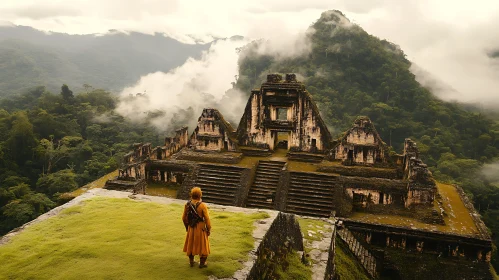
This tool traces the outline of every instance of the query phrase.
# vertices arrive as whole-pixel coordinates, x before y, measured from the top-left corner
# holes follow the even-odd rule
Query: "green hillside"
[[[248,92],[262,82],[268,73],[297,73],[299,80],[303,81],[316,102],[326,123],[334,136],[338,136],[350,127],[356,117],[360,115],[367,115],[372,119],[385,142],[393,147],[395,152],[402,152],[404,139],[409,137],[416,141],[425,163],[429,165],[434,175],[438,180],[461,185],[474,200],[476,208],[485,214],[484,219],[492,229],[498,228],[499,188],[493,186],[481,172],[484,163],[494,162],[499,154],[499,123],[495,122],[478,112],[470,110],[465,105],[442,101],[417,82],[414,75],[409,70],[411,63],[397,45],[370,35],[359,26],[351,23],[338,11],[323,12],[320,19],[310,27],[316,31],[309,34],[312,47],[310,53],[297,57],[285,59],[263,54],[257,49],[262,41],[257,41],[242,48],[239,64],[239,77],[237,85],[243,92]]]
[[[315,31],[309,38],[312,43],[312,51],[307,55],[290,59],[281,59],[268,55],[261,55],[255,50],[260,42],[254,42],[241,50],[240,75],[237,86],[245,92],[260,84],[268,72],[297,73],[317,103],[323,117],[334,136],[338,136],[350,127],[356,117],[360,115],[366,115],[372,119],[385,142],[394,147],[396,152],[402,152],[404,139],[410,137],[417,141],[425,162],[431,166],[435,176],[441,180],[449,182],[464,182],[470,192],[475,193],[474,187],[480,188],[486,185],[486,181],[476,182],[477,178],[470,182],[471,175],[477,173],[482,163],[491,161],[499,155],[499,125],[480,114],[467,111],[460,104],[445,102],[437,98],[428,90],[420,85],[409,70],[411,63],[405,58],[405,54],[396,45],[368,34],[361,27],[351,24],[339,24],[343,15],[338,11],[330,11],[322,14],[321,18],[311,26]],[[490,202],[495,207],[499,207],[499,200]],[[488,202],[481,206],[487,207]]]
[[[77,90],[83,89],[84,84],[109,90],[120,90],[137,82],[142,75],[158,71],[166,72],[183,64],[188,57],[200,57],[202,51],[208,49],[209,45],[185,44],[160,34],[150,35],[133,32],[129,34],[114,32],[102,36],[88,35],[72,35],[60,33],[52,33],[48,34],[29,27],[18,26],[14,27],[0,27],[0,97],[18,93],[31,87],[45,85],[49,91],[57,91],[64,82]]]

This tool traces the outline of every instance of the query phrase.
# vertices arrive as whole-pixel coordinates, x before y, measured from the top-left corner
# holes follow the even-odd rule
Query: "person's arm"
[[[188,212],[188,207],[187,203],[184,207],[183,215],[182,216],[182,220],[186,229],[187,232],[188,229],[188,216],[187,218]]]
[[[211,232],[211,223],[208,210],[207,206],[205,205],[204,209],[203,210],[204,219],[206,224],[206,226],[208,230],[208,232]]]

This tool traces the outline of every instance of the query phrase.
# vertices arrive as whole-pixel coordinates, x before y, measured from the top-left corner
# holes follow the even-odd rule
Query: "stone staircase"
[[[204,202],[226,205],[235,205],[236,193],[241,183],[242,168],[230,166],[216,165],[200,164],[197,177],[193,185],[202,189],[203,194],[202,198]]]
[[[376,270],[377,262],[376,264],[376,259],[369,251],[369,250],[362,246],[362,245],[349,230],[345,226],[337,231],[339,236],[342,240],[348,246],[350,250],[367,272],[372,278],[376,278],[377,275]]]
[[[276,161],[272,161],[260,160],[257,168],[256,173],[255,180],[249,192],[246,207],[258,208],[262,208],[273,209],[273,204],[272,197],[276,198],[275,197],[275,193],[278,185],[280,175],[280,171],[283,169],[286,162]]]
[[[290,182],[287,200],[286,212],[302,215],[324,217],[330,217],[333,207],[333,186],[336,182],[338,176],[331,175],[312,173],[294,172],[290,172]]]

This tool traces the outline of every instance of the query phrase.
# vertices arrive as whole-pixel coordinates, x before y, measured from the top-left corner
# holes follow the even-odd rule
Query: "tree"
[[[36,184],[37,190],[44,193],[49,195],[53,195],[57,193],[62,193],[71,191],[75,190],[78,186],[76,182],[76,175],[72,170],[68,169],[64,169],[53,173],[44,175],[39,178]]]
[[[72,92],[66,84],[63,84],[61,88],[61,94],[64,99],[67,100],[74,98],[73,92]]]
[[[14,114],[13,118],[14,118],[13,124],[9,134],[9,137],[6,142],[6,146],[9,158],[13,160],[20,165],[33,158],[33,150],[36,146],[37,141],[33,132],[33,126],[30,122],[27,116],[26,112],[21,111]]]

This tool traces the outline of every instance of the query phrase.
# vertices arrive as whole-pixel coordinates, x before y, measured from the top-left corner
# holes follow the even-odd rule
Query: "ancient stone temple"
[[[302,83],[297,82],[295,74],[286,74],[284,82],[279,74],[268,75],[266,82],[262,84],[260,89],[252,91],[244,113],[241,119],[237,132],[239,143],[244,146],[269,148],[271,150],[281,147],[291,150],[316,153],[326,151],[330,146],[331,136],[319,113],[318,109]]]
[[[288,213],[341,220],[343,228],[337,232],[365,263],[365,269],[375,275],[389,258],[377,257],[367,249],[361,249],[361,243],[372,249],[383,250],[387,255],[394,248],[407,252],[426,253],[463,261],[464,265],[486,268],[492,249],[490,235],[471,203],[459,187],[438,183],[421,159],[416,143],[409,139],[405,140],[403,151],[399,154],[389,152],[389,147],[381,138],[371,120],[365,116],[357,118],[350,129],[336,140],[331,136],[310,94],[294,74],[287,74],[284,79],[279,74],[270,74],[259,89],[252,91],[236,131],[223,117],[222,113],[215,109],[203,109],[197,124],[190,136],[186,127],[179,129],[174,137],[165,139],[165,146],[153,147],[149,144],[134,144],[132,152],[126,155],[119,177],[108,182],[107,188],[145,192],[148,184],[174,184],[178,189],[176,198],[187,199],[191,187],[202,187],[204,202],[244,207],[273,209]]]

